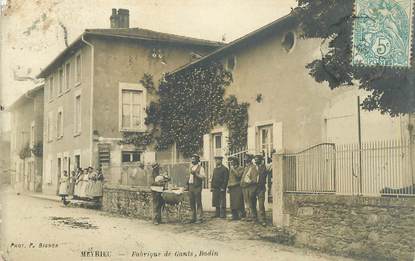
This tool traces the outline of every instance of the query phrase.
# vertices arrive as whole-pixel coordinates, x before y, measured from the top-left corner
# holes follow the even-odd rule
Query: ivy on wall
[[[239,104],[235,96],[224,98],[225,90],[232,82],[232,73],[224,69],[221,63],[212,62],[206,65],[195,67],[180,73],[169,75],[159,81],[158,88],[154,88],[154,82],[151,75],[145,73],[141,82],[147,90],[154,90],[159,99],[150,103],[146,109],[147,116],[145,120],[148,131],[143,133],[125,133],[122,144],[133,144],[139,147],[154,144],[158,151],[166,149],[175,143],[178,150],[186,157],[199,152],[202,146],[204,134],[208,133],[216,125],[226,125],[229,130],[229,148],[233,150],[246,146],[248,121],[248,103]]]

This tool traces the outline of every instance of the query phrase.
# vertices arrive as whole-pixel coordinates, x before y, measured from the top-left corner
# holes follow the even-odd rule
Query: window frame
[[[121,163],[124,164],[129,164],[133,163],[142,162],[142,154],[143,152],[139,150],[122,150],[121,153]],[[130,159],[130,161],[124,161],[123,157],[124,155],[124,153],[129,153]],[[138,159],[137,161],[133,161],[134,157],[134,153],[137,153],[138,155]]]
[[[70,61],[69,60],[66,64],[65,62],[64,71],[64,88],[63,93],[70,91],[71,87],[71,70],[72,66]],[[69,67],[69,73],[67,70]]]
[[[61,96],[64,92],[65,76],[65,69],[63,67],[65,66],[60,66],[58,70],[58,77],[57,75],[58,81],[58,96]],[[62,75],[61,73],[62,71]]]
[[[63,118],[64,116],[63,111],[63,107],[59,107],[58,110],[56,120],[56,136],[58,140],[64,136],[64,132],[63,123],[64,122]],[[59,115],[61,115],[60,119],[59,116]],[[60,126],[60,130],[59,128]]]
[[[81,52],[77,52],[75,56],[74,67],[74,83],[75,87],[79,86],[81,84],[82,78],[82,57]],[[79,56],[79,66],[77,60]],[[78,68],[79,70],[79,77],[78,74]]]
[[[48,93],[48,99],[50,103],[53,99],[54,97],[54,74],[52,73],[49,77],[48,86],[49,84]]]
[[[81,134],[82,130],[82,95],[81,90],[77,90],[74,94],[74,113],[73,132],[74,136],[78,136]],[[79,106],[79,116],[77,113],[77,97],[80,97]],[[78,127],[78,120],[79,122],[79,130]]]
[[[53,136],[54,132],[53,131],[54,124],[53,126],[53,111],[49,111],[47,115],[47,140],[48,142],[52,142],[54,137]]]
[[[128,83],[120,82],[119,85],[119,106],[118,111],[119,109],[119,131],[122,132],[144,132],[146,131],[146,127],[144,123],[145,117],[146,119],[146,114],[145,109],[147,105],[147,91],[145,87],[141,84],[133,83]],[[141,125],[138,127],[123,127],[122,118],[123,113],[122,109],[123,105],[122,95],[123,91],[135,91],[142,92],[141,99],[141,106],[140,110],[142,110],[140,116],[141,114]]]

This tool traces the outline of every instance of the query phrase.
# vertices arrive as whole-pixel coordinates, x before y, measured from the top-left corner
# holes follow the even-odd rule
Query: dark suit
[[[226,217],[226,190],[228,182],[229,176],[229,169],[222,165],[214,168],[213,172],[211,185],[212,195],[212,206],[217,208],[216,209],[216,216],[225,217]]]
[[[258,183],[254,201],[256,206],[256,200],[258,200],[258,205],[259,213],[258,220],[262,222],[265,222],[265,202],[266,188],[266,184],[268,179],[269,173],[266,168],[265,165],[261,164],[262,165],[256,166],[256,167],[258,171]]]

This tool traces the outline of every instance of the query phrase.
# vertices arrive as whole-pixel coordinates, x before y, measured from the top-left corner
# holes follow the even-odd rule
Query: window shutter
[[[210,134],[205,134],[203,137],[203,159],[205,160],[209,160],[210,158]]]
[[[281,153],[283,150],[283,139],[282,126],[282,122],[274,122],[273,127],[273,148],[277,153]]]
[[[255,126],[251,127],[248,127],[247,133],[248,133],[247,141],[248,149],[248,153],[253,154],[257,153],[256,152],[255,143],[256,145],[256,137]]]

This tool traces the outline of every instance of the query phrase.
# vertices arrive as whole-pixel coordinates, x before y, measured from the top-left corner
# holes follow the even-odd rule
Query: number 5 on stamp
[[[365,66],[411,67],[412,28],[413,14],[413,0],[355,0],[354,18],[353,27],[352,65]]]

